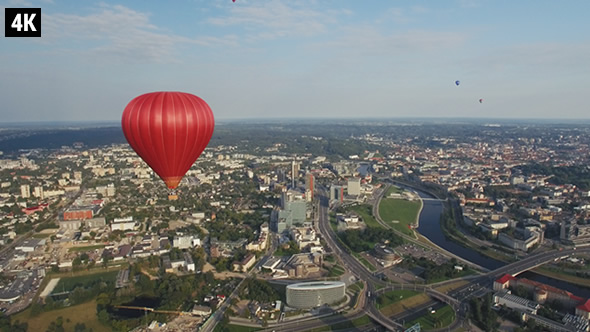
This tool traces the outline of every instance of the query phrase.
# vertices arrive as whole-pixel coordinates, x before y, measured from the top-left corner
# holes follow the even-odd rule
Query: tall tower
[[[295,181],[298,176],[299,170],[299,164],[294,160],[293,159],[291,166],[291,174],[292,184],[292,188],[295,188]]]
[[[313,200],[314,196],[315,181],[314,175],[311,173],[307,173],[306,176],[306,190],[309,190],[311,195],[310,200]]]

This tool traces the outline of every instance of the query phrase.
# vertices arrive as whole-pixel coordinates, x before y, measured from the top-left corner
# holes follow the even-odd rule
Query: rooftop
[[[292,284],[287,286],[287,289],[306,289],[308,290],[325,289],[341,287],[345,285],[343,282],[337,281],[327,282],[329,281],[315,281],[313,282],[307,282]]]

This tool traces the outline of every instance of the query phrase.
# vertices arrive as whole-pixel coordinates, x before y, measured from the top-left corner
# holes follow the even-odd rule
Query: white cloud
[[[276,1],[266,1],[252,5],[233,6],[228,15],[208,19],[209,23],[216,26],[232,26],[239,25],[251,32],[252,39],[273,39],[295,35],[312,36],[326,31],[327,26],[336,22],[336,16],[341,15],[351,15],[350,10],[331,10],[324,13],[311,9],[311,6],[305,6],[291,3]]]
[[[62,53],[77,53],[82,56],[91,58],[91,61],[114,59],[124,62],[178,62],[179,47],[185,45],[198,45],[202,46],[223,45],[236,45],[236,36],[230,36],[226,38],[211,37],[195,38],[189,38],[173,34],[151,23],[149,14],[136,11],[120,5],[112,5],[101,4],[96,12],[86,15],[62,14],[44,14],[44,26],[42,42],[49,44],[56,44]]]

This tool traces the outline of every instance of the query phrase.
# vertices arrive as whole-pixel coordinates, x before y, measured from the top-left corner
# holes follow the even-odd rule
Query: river
[[[436,200],[423,200],[424,206],[420,215],[418,232],[440,247],[458,256],[488,269],[493,270],[505,265],[505,263],[488,257],[481,254],[473,249],[464,247],[450,240],[446,240],[440,225],[440,219],[443,208],[443,203]],[[559,280],[540,275],[533,272],[528,271],[518,276],[532,280],[547,284],[554,287],[569,291],[578,296],[590,298],[590,289]],[[418,193],[421,198],[434,198],[433,196],[421,191],[412,188],[412,190]],[[407,189],[409,187],[401,186]]]

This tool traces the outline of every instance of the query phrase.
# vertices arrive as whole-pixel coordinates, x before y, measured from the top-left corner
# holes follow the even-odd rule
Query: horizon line
[[[441,120],[452,121],[472,121],[483,122],[498,121],[505,122],[509,121],[530,122],[552,122],[556,124],[563,123],[569,123],[582,121],[590,124],[590,118],[538,118],[516,117],[515,118],[505,117],[492,118],[488,117],[418,117],[398,116],[396,117],[319,117],[297,118],[282,117],[272,118],[220,118],[215,120],[220,123],[227,122],[246,122],[250,123],[257,122],[261,123],[266,122],[278,122],[285,121],[292,122],[336,120],[349,121],[359,120],[363,121],[398,120],[425,121]],[[111,126],[120,123],[120,120],[58,120],[54,121],[8,121],[0,122],[0,126],[7,125],[7,126],[24,125],[49,125],[86,124],[93,125],[102,124]]]

